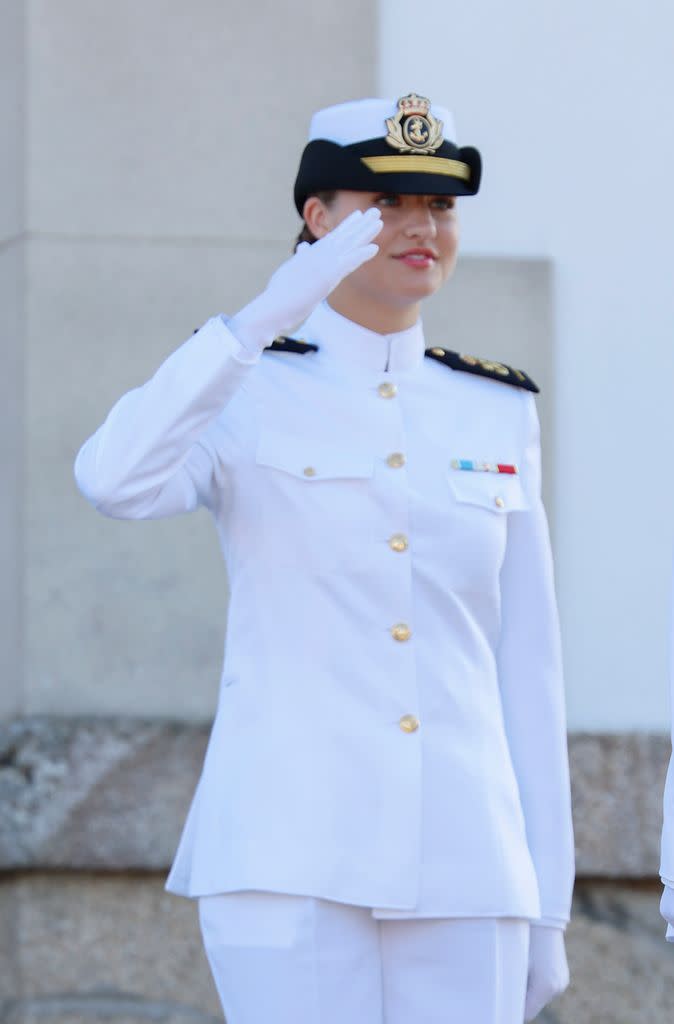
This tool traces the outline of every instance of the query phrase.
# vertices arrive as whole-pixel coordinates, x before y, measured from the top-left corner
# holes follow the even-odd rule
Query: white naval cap
[[[395,117],[398,112],[398,102],[390,99],[363,99],[330,106],[318,111],[312,116],[309,132],[309,141],[325,139],[344,146],[376,138],[381,136],[387,120]],[[451,142],[457,140],[453,115],[447,108],[431,104],[429,109],[433,117],[443,125],[443,137]]]
[[[319,110],[312,116],[308,142],[302,155],[294,190],[295,205],[301,216],[307,197],[318,192],[338,190],[397,193],[402,194],[475,195],[479,189],[482,163],[479,152],[473,147],[459,148],[455,140],[455,126],[451,111],[413,92],[396,100],[365,99],[343,103]]]

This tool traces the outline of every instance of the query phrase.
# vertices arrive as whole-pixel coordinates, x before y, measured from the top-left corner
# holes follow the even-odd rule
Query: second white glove
[[[660,904],[660,911],[661,915],[665,920],[669,926],[667,937],[669,941],[674,941],[674,906],[674,888],[665,883]]]
[[[565,949],[564,931],[560,928],[533,924],[530,930],[529,966],[525,1011],[525,1022],[533,1021],[547,1004],[566,989],[569,983],[569,972]]]
[[[347,276],[378,252],[378,246],[372,243],[382,228],[381,212],[376,208],[370,208],[365,212],[355,211],[324,237],[312,244],[302,243],[294,255],[280,266],[271,278],[265,290],[230,320],[227,326],[249,351],[260,350],[278,336],[300,324],[337,286]]]

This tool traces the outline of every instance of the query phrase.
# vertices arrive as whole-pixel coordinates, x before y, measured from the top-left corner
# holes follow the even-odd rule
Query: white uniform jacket
[[[212,319],[166,361],[144,386],[125,395],[77,456],[76,476],[83,494],[105,515],[130,519],[165,517],[207,506],[215,519],[231,582],[226,651],[219,701],[203,770],[168,882],[169,890],[192,896],[247,889],[297,893],[371,907],[381,916],[512,916],[567,921],[573,876],[573,851],[560,649],[548,533],[540,496],[539,435],[533,395],[522,389],[452,369],[426,356],[422,325],[389,337],[372,333],[334,313],[325,302],[297,333],[320,351],[247,353],[221,317]],[[518,465],[519,475],[455,470],[456,458]]]
[[[674,752],[670,758],[665,787],[664,798],[660,872],[663,883],[674,888]],[[671,724],[672,746],[674,751],[674,585],[670,608],[671,623],[670,632],[670,679],[671,701]],[[674,942],[674,927],[668,925],[666,936],[668,940]]]

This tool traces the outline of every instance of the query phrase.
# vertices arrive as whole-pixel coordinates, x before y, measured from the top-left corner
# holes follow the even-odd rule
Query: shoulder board
[[[295,339],[283,337],[279,337],[272,342],[271,345],[265,347],[264,351],[278,351],[305,354],[310,351],[319,351],[318,345],[306,342],[300,339]],[[192,334],[196,334],[202,328],[195,328]]]
[[[501,363],[455,352],[439,347],[433,347],[425,351],[425,355],[442,363],[454,370],[466,372],[482,376],[507,384],[525,389],[537,394],[541,390],[532,379],[524,372]]]
[[[273,341],[271,345],[265,347],[265,351],[287,352],[300,354],[304,355],[311,351],[315,352],[319,350],[318,346],[300,339],[296,339],[283,337],[279,337]]]

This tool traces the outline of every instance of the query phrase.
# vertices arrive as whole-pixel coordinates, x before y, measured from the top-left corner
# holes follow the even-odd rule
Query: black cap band
[[[396,153],[387,142],[385,137],[381,137],[343,146],[328,140],[317,139],[308,143],[303,152],[294,189],[295,205],[301,217],[307,197],[318,191],[340,189],[357,191],[459,196],[474,195],[478,192],[481,176],[481,156],[474,147],[459,148],[447,140],[431,154]]]

